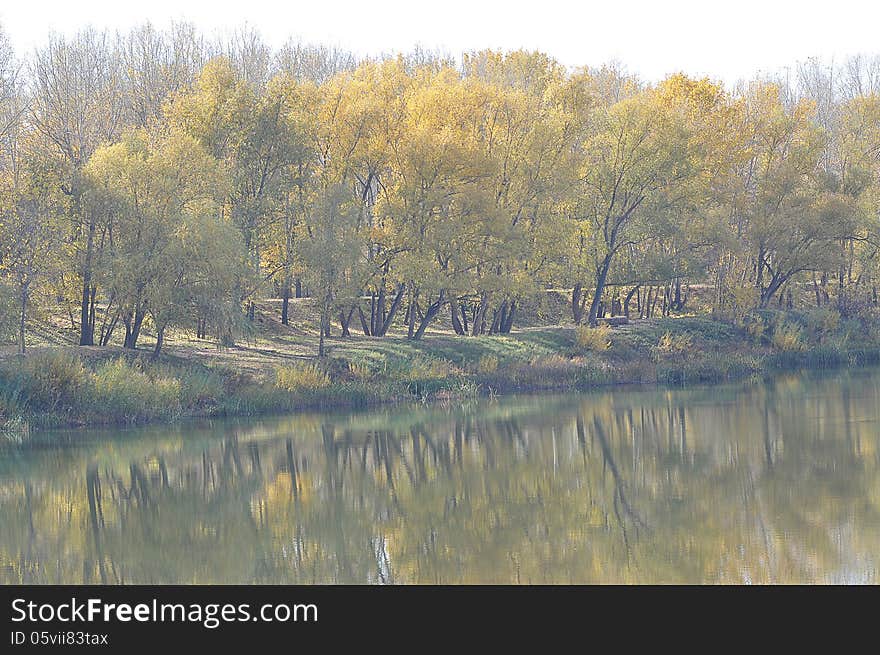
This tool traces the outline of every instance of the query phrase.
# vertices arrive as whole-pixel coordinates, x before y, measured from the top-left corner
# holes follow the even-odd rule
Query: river
[[[825,375],[791,374],[764,381],[705,388],[614,390],[586,394],[507,397],[449,406],[410,406],[346,413],[314,413],[240,421],[216,421],[122,430],[55,431],[33,434],[22,444],[0,437],[0,583],[19,583],[257,583],[877,583],[880,550],[880,370],[864,369]]]

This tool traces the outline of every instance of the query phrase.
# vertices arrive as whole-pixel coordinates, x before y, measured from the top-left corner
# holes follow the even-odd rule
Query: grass
[[[329,357],[319,361],[315,358],[316,334],[278,324],[263,307],[250,338],[236,346],[222,349],[184,334],[173,335],[166,354],[157,362],[148,357],[148,341],[139,353],[115,347],[87,348],[57,344],[36,347],[25,357],[10,354],[0,357],[0,432],[20,433],[32,427],[104,424],[125,424],[175,420],[182,417],[241,416],[343,406],[363,406],[389,402],[469,398],[498,392],[583,390],[615,384],[688,384],[717,382],[799,368],[818,369],[880,363],[880,332],[873,328],[874,317],[844,320],[827,310],[803,313],[762,312],[737,325],[699,317],[660,318],[595,329],[567,326],[525,328],[508,335],[462,337],[437,330],[427,333],[422,341],[408,341],[400,331],[380,339],[357,336],[329,339]]]

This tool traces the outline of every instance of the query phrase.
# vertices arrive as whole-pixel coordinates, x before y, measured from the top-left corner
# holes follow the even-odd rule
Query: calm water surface
[[[83,431],[32,435],[26,445],[0,440],[0,583],[743,583],[790,582],[877,583],[880,555],[880,370],[861,370],[826,376],[791,375],[764,382],[708,389],[617,391],[583,395],[515,397],[451,407],[408,407],[358,413],[306,414],[282,418],[117,431]]]

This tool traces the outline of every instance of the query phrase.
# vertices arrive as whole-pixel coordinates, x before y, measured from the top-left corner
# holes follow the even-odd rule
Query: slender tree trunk
[[[445,292],[441,291],[437,300],[428,307],[416,331],[413,336],[413,340],[420,340],[424,333],[430,323],[440,310],[445,302]]]
[[[363,311],[360,305],[358,305],[357,310],[362,327],[363,332],[365,336],[371,336],[370,329]]]
[[[90,320],[90,303],[92,296],[92,262],[94,251],[95,225],[93,221],[90,221],[86,247],[86,256],[83,271],[83,279],[81,305],[81,324],[79,345],[84,346],[90,346],[94,345],[94,325]]]
[[[452,325],[454,330],[457,335],[465,335],[465,330],[459,317],[458,312],[459,314],[457,302],[453,301],[450,304],[450,308]]]
[[[573,289],[571,300],[571,309],[574,323],[578,324],[582,321],[584,310],[583,291],[581,283],[576,283]]]
[[[100,345],[106,347],[109,343],[116,326],[117,326],[120,314],[121,313],[117,310],[113,318],[107,326],[106,329],[102,329]]]
[[[591,327],[596,327],[598,324],[598,317],[599,309],[606,282],[611,260],[609,254],[603,261],[597,269],[596,282],[596,287],[594,291],[588,317],[588,322]]]
[[[329,310],[330,312],[329,302],[325,301],[322,305],[320,314],[319,337],[319,347],[318,354],[319,358],[323,358],[326,354],[325,349],[325,336],[327,336],[329,325]]]
[[[28,283],[23,283],[20,288],[20,309],[19,316],[18,337],[19,353],[23,355],[26,350],[25,334],[26,328],[26,321],[28,297]]]
[[[483,334],[485,331],[485,318],[488,311],[488,298],[487,294],[483,293],[480,298],[480,300],[474,315],[472,330],[472,336],[477,336]]]
[[[511,300],[505,317],[502,321],[500,329],[502,334],[509,334],[511,331],[514,319],[515,311],[517,307],[515,300]]]
[[[409,303],[407,313],[407,333],[408,339],[414,338],[417,304],[418,290],[412,282],[410,286]]]
[[[353,306],[349,311],[347,316],[343,310],[340,311],[340,321],[342,333],[341,336],[344,337],[350,337],[350,325],[355,309]]]
[[[390,308],[379,326],[379,333],[375,336],[385,336],[392,323],[393,320],[402,302],[406,288],[404,284],[401,283],[398,287],[397,292]],[[381,295],[382,301],[380,307],[384,313],[384,293]]]
[[[153,353],[152,358],[154,359],[158,359],[164,342],[164,334],[165,326],[163,325],[157,328],[157,333],[156,342]]]
[[[291,283],[289,277],[285,277],[282,289],[282,300],[281,321],[282,325],[289,325],[289,308],[291,292]]]
[[[629,291],[625,297],[623,305],[623,314],[628,320],[630,311],[630,304],[633,297],[637,292],[640,286],[636,285]]]

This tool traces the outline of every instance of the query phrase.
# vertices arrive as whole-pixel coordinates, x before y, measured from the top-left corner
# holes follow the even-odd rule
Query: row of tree
[[[853,58],[840,68],[813,61],[800,66],[795,79],[759,80],[731,89],[678,74],[652,86],[611,66],[570,72],[542,53],[484,51],[465,55],[459,63],[425,51],[360,62],[344,52],[293,45],[273,54],[253,33],[241,32],[227,44],[208,44],[186,25],[162,33],[147,26],[115,39],[89,30],[67,40],[56,36],[24,62],[18,62],[0,38],[0,271],[23,351],[30,307],[64,308],[83,345],[107,345],[124,331],[123,344],[135,349],[144,322],[153,324],[159,352],[168,326],[192,328],[198,336],[230,341],[260,297],[281,296],[281,323],[290,322],[289,300],[307,288],[320,309],[321,351],[334,321],[344,337],[354,328],[381,338],[395,322],[416,340],[442,316],[459,335],[509,332],[524,301],[554,288],[570,293],[572,320],[593,325],[606,313],[630,313],[633,299],[646,316],[661,298],[664,313],[684,308],[690,287],[711,290],[713,313],[733,317],[775,301],[792,304],[809,288],[817,303],[834,302],[844,311],[875,299],[880,216],[880,59]]]

